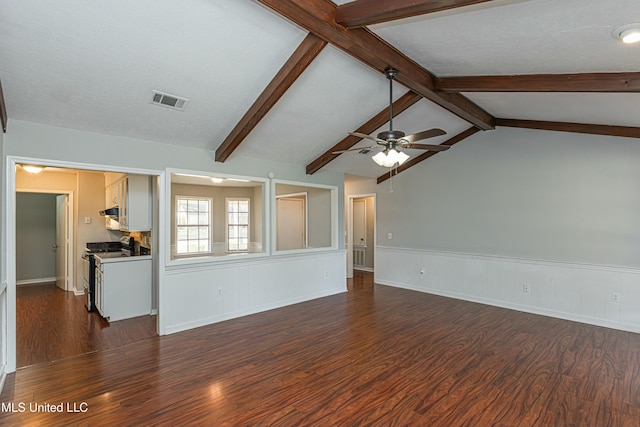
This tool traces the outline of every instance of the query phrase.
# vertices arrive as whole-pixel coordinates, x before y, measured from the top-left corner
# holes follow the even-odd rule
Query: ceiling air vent
[[[156,91],[153,91],[152,103],[157,105],[179,110],[182,111],[185,107],[189,100],[184,98],[179,97]]]

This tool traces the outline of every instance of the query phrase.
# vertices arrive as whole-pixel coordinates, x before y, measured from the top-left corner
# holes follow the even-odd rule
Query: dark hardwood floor
[[[109,323],[103,319],[96,313],[89,313],[86,308],[86,296],[76,296],[71,292],[66,292],[56,287],[54,282],[49,284],[18,286],[16,306],[17,356],[17,364],[19,368],[39,363],[52,361],[119,346],[151,337],[156,335],[156,316],[145,316]]]
[[[349,284],[349,292],[162,337],[152,338],[73,358],[29,367],[8,376],[0,401],[26,404],[25,413],[1,413],[0,424],[23,425],[72,425],[357,426],[640,426],[640,335],[372,284],[370,274],[361,274]],[[30,412],[28,402],[63,404],[64,413]]]

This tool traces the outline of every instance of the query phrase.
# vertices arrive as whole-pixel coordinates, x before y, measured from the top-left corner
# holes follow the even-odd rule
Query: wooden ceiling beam
[[[326,0],[257,0],[257,1],[310,32],[315,34],[351,56],[382,73],[386,68],[391,66],[399,71],[396,81],[472,124],[484,130],[495,128],[494,119],[491,115],[467,98],[457,93],[444,93],[437,90],[435,83],[435,76],[380,38],[365,28],[359,28],[348,30],[336,23],[336,5]]]
[[[305,38],[272,80],[222,143],[217,149],[215,155],[215,160],[223,163],[242,142],[296,80],[324,48],[328,42],[310,33]]]
[[[427,151],[422,154],[408,160],[404,163],[396,168],[391,169],[391,171],[382,175],[377,178],[377,185],[396,175],[435,155],[439,153],[435,151]],[[451,146],[473,135],[479,131],[479,129],[475,127],[471,127],[439,145],[446,145]]]
[[[542,121],[530,120],[504,119],[496,119],[496,125],[499,126],[521,128],[542,130],[577,133],[634,138],[640,138],[640,127],[617,126],[607,125],[590,124],[563,122]]]
[[[439,78],[435,81],[437,88],[444,92],[572,92],[640,92],[640,72],[624,72],[622,73],[597,73],[563,74],[518,75],[500,76],[478,76]]]
[[[348,135],[331,148],[325,152],[306,166],[306,173],[312,175],[341,154],[333,154],[334,151],[346,150],[352,147],[363,139],[352,135]],[[387,107],[357,129],[353,132],[371,134],[389,121],[389,107]],[[396,100],[393,104],[394,117],[413,105],[423,97],[411,91],[405,94]]]
[[[0,80],[0,120],[2,127],[3,132],[6,133],[7,128],[8,118],[6,106],[3,94],[1,82]]]
[[[415,16],[486,2],[491,0],[398,0],[391,1],[384,0],[357,0],[337,7],[336,20],[338,24],[350,29]]]

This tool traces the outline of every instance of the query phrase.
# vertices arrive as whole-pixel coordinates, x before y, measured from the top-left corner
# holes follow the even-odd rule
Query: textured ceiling
[[[305,31],[252,0],[192,0],[185,2],[154,0],[91,2],[72,0],[49,2],[23,0],[2,2],[0,9],[0,74],[11,127],[12,119],[216,150],[307,34]],[[472,6],[370,26],[372,31],[438,77],[480,75],[640,71],[640,45],[625,46],[611,36],[613,28],[639,20],[640,0],[496,0]],[[388,101],[388,83],[383,75],[328,45],[233,154],[280,160],[306,165],[384,108]],[[468,97],[495,117],[638,126],[637,107],[640,103],[640,94],[576,93],[465,93]],[[469,123],[424,99],[397,117],[393,127],[411,133],[435,126],[447,130],[448,136],[427,141],[439,143],[469,127]],[[324,169],[374,177],[386,172],[365,156],[353,151],[328,164]],[[190,99],[182,113],[150,104],[152,89]],[[397,83],[393,91],[396,98],[407,91]]]

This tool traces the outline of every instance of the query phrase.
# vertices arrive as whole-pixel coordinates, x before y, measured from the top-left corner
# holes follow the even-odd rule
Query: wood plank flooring
[[[8,377],[0,402],[26,403],[25,413],[0,413],[0,425],[70,425],[347,426],[640,426],[640,335],[372,284],[371,274],[363,273],[349,285],[349,292],[167,336],[153,338],[73,358],[22,369]],[[29,402],[70,405],[87,412],[29,412]]]
[[[114,347],[156,336],[156,316],[145,316],[109,323],[96,314],[88,312],[86,308],[86,296],[77,296],[70,292],[66,292],[56,287],[54,282],[48,284],[17,286],[16,317],[17,345],[17,364],[19,368],[43,362],[47,362]]]

